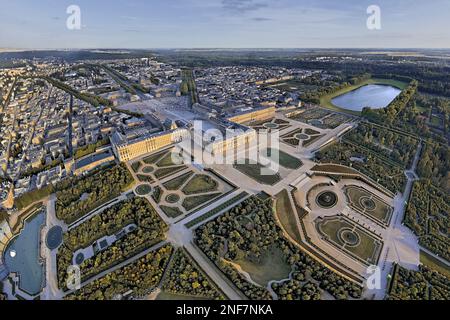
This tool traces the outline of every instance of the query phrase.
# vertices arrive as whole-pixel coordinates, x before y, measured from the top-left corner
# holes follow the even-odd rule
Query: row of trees
[[[42,77],[42,78],[50,83],[54,86],[72,95],[77,98],[77,99],[82,100],[96,107],[100,105],[108,106],[112,106],[112,104],[109,100],[93,94],[86,92],[81,93],[73,88],[67,84],[50,77],[46,76]]]
[[[194,78],[194,75],[193,70],[189,69],[183,69],[181,72],[182,78],[182,82],[180,86],[180,90],[182,95],[184,95],[189,96],[189,100],[191,105],[192,105],[199,102],[199,98],[196,85]]]
[[[173,247],[168,245],[146,255],[135,262],[119,269],[101,278],[90,283],[74,293],[65,297],[66,300],[109,300],[122,298],[125,293],[132,291],[131,295],[135,297],[140,297],[148,294],[151,289],[159,285],[165,268],[173,251]]]
[[[67,277],[67,269],[73,262],[73,255],[76,250],[90,246],[99,239],[107,235],[112,235],[118,232],[128,225],[133,224],[138,225],[135,230],[116,240],[111,246],[92,257],[86,260],[80,265],[82,280],[86,280],[111,267],[129,258],[159,242],[164,238],[164,233],[167,229],[166,225],[161,219],[149,202],[143,198],[135,198],[120,203],[95,216],[64,234],[64,244],[59,250],[57,256],[57,267],[59,286],[64,289]]]
[[[319,284],[320,288],[327,291],[338,299],[345,299],[350,296],[356,298],[360,297],[361,291],[360,287],[341,277],[310,257],[284,238],[282,230],[277,224],[273,215],[272,201],[263,201],[256,197],[252,197],[245,200],[229,211],[214,220],[207,223],[196,229],[196,243],[205,253],[236,285],[249,299],[266,299],[271,298],[267,290],[249,283],[245,280],[235,268],[224,262],[222,258],[229,260],[249,259],[256,260],[260,259],[264,253],[275,245],[282,251],[287,263],[293,267],[296,271],[309,274]],[[251,228],[238,222],[244,217],[242,216],[251,216],[252,220]]]
[[[85,177],[69,179],[62,184],[57,189],[56,216],[61,220],[68,224],[72,223],[92,210],[104,203],[116,197],[130,185],[134,181],[132,176],[124,164],[120,164]]]

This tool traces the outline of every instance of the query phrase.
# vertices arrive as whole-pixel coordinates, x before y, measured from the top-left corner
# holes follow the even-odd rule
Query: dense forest
[[[423,180],[414,183],[412,193],[405,213],[404,222],[419,238],[419,243],[436,254],[450,261],[450,243],[448,231],[450,230],[450,220],[449,216],[450,210],[450,195],[435,187],[428,181]]]
[[[412,164],[418,145],[418,140],[413,137],[406,135],[369,123],[361,123],[352,131],[345,135],[344,139],[358,145],[363,146],[376,153],[384,156],[396,162],[405,168],[409,168]]]
[[[429,141],[425,146],[420,160],[418,164],[417,171],[420,177],[428,179],[436,186],[442,189],[448,193],[450,192],[450,150],[448,145],[444,145],[435,143]]]
[[[93,257],[84,261],[80,266],[83,281],[127,259],[161,241],[164,237],[164,233],[167,229],[166,225],[161,219],[149,202],[145,199],[141,198],[134,198],[117,204],[77,226],[64,234],[64,244],[59,250],[57,256],[57,267],[59,284],[61,288],[65,288],[65,284],[68,266],[72,265],[74,252],[79,249],[93,245],[95,241],[105,236],[116,234],[126,226],[132,224],[136,224],[137,228],[123,237],[119,237],[113,245],[98,253]]]
[[[65,184],[65,188],[59,189],[56,193],[57,198],[56,207],[56,214],[58,218],[68,224],[72,223],[92,210],[104,203],[116,197],[133,183],[133,178],[131,174],[128,170],[125,165],[121,164],[98,172],[89,176],[74,179]]]
[[[170,264],[170,266],[163,284],[162,289],[167,292],[178,295],[194,296],[208,299],[225,300],[224,296],[216,286],[196,264],[184,249],[178,249],[175,253]]]
[[[267,251],[274,246],[280,249],[287,264],[293,267],[295,271],[309,274],[314,281],[318,283],[320,288],[327,291],[338,299],[356,298],[360,297],[362,288],[334,273],[310,257],[284,238],[281,228],[277,225],[273,216],[272,200],[264,201],[256,197],[250,197],[235,207],[219,217],[199,227],[196,231],[195,242],[204,252],[232,281],[249,299],[267,299],[271,297],[265,288],[258,287],[246,281],[237,270],[224,260],[235,261],[241,259],[247,259],[258,262]],[[243,224],[239,222],[244,217],[251,217],[252,222],[250,229],[248,224]],[[311,285],[305,284],[306,288],[300,289],[306,292],[311,292]]]
[[[135,262],[110,273],[103,277],[92,282],[64,298],[67,300],[110,300],[119,298],[123,298],[123,294],[130,293],[132,297],[139,298],[148,295],[161,281],[163,274],[173,250],[172,246],[168,245],[149,253]]]
[[[450,279],[443,275],[425,266],[419,266],[419,271],[408,270],[396,264],[392,279],[391,288],[387,298],[390,300],[450,300]]]

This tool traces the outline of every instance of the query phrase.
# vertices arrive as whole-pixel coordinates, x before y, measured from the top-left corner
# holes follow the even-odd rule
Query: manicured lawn
[[[188,182],[182,190],[183,193],[187,195],[208,192],[217,190],[218,185],[217,181],[216,181],[207,175],[203,175],[197,174]]]
[[[186,166],[177,166],[175,167],[171,167],[163,168],[159,169],[154,172],[154,176],[158,179],[161,179],[175,174],[187,168]]]
[[[194,174],[192,173],[194,172],[190,171],[163,184],[164,187],[168,190],[177,190]]]
[[[153,164],[157,162],[160,158],[169,152],[169,150],[164,150],[166,151],[159,152],[151,155],[143,159],[143,162],[147,164]]]
[[[142,165],[142,163],[138,161],[138,162],[133,163],[131,166],[132,170],[136,173],[138,172]]]
[[[170,194],[168,195],[167,195],[165,199],[167,201],[165,202],[171,203],[175,203],[179,201],[180,199],[180,197],[176,194]]]
[[[388,224],[392,216],[393,208],[388,205],[383,201],[374,195],[370,192],[362,188],[353,186],[345,187],[346,194],[350,202],[350,206],[360,213],[371,216],[376,220],[384,224]],[[375,205],[375,209],[369,211],[361,202],[361,198],[366,199],[371,199]]]
[[[303,140],[303,145],[301,146],[306,147],[307,147],[315,142],[324,136],[325,135],[316,135],[318,136],[313,136],[309,137],[309,139],[305,140],[304,142]]]
[[[179,165],[183,164],[183,159],[176,154],[171,153],[167,153],[161,160],[157,162],[157,166],[160,167],[166,167],[170,166]]]
[[[156,203],[159,203],[161,199],[163,192],[159,186],[155,186],[153,192],[152,197]]]
[[[145,166],[142,170],[142,172],[148,174],[148,173],[152,173],[154,170],[155,169],[151,166]]]
[[[185,198],[182,204],[183,207],[188,211],[189,211],[219,196],[220,196],[221,193],[212,193],[214,194],[209,194],[197,196],[193,196]]]
[[[177,207],[173,207],[165,206],[161,205],[163,206],[160,206],[161,210],[169,217],[171,218],[175,218],[183,214],[183,212],[179,209]]]
[[[276,197],[276,213],[279,220],[284,230],[288,233],[290,237],[299,243],[301,242],[300,234],[297,226],[297,222],[295,218],[296,213],[292,207],[289,198],[289,192],[285,189],[279,193]]]
[[[138,181],[145,182],[153,182],[153,178],[152,180],[151,176],[139,174],[138,173],[137,178],[140,180]]]
[[[245,164],[239,164],[235,163],[234,168],[253,179],[260,183],[269,185],[273,185],[281,181],[281,178],[278,172],[271,175],[262,175],[261,173],[261,169],[265,167],[258,163],[256,164],[250,164],[248,159],[246,159]]]
[[[266,286],[269,281],[274,280],[281,280],[289,277],[289,273],[292,271],[291,266],[286,263],[282,251],[278,247],[274,246],[261,255],[260,261],[256,262],[249,259],[241,259],[234,262],[239,264],[243,270],[249,273],[251,277],[254,281],[262,286]]]
[[[280,150],[278,150],[273,148],[269,148],[263,151],[263,155],[267,154],[272,161],[276,161],[275,157],[271,155],[274,154],[274,156],[276,152],[278,152],[279,158],[279,164],[284,167],[290,169],[296,169],[300,168],[303,164],[302,161]]]

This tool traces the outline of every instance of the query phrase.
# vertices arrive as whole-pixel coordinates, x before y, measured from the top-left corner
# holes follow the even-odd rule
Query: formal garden
[[[348,202],[351,208],[369,218],[382,225],[388,226],[392,217],[393,213],[393,207],[389,205],[379,197],[363,188],[358,186],[346,186],[344,189]]]
[[[340,125],[344,123],[348,122],[354,119],[354,117],[345,114],[337,113],[324,109],[315,107],[311,107],[300,113],[298,113],[290,117],[290,119],[305,123],[316,127],[322,129],[335,129]]]
[[[338,215],[329,217],[319,218],[316,221],[316,226],[317,230],[324,240],[328,242],[341,251],[346,253],[367,265],[377,265],[381,251],[384,243],[379,238],[372,234],[367,230],[344,216]]]
[[[312,129],[306,128],[299,128],[285,134],[280,137],[281,141],[289,145],[296,147],[301,147],[306,148],[308,147],[321,138],[325,136],[318,131]]]
[[[160,151],[159,151],[144,158],[133,162],[130,165],[132,169],[136,174],[140,182],[147,182],[151,183],[157,180],[165,179],[188,168],[184,164],[183,159],[179,154],[174,152],[175,148],[170,148]]]
[[[290,127],[290,122],[282,119],[276,119],[275,117],[275,119],[257,122],[258,123],[252,123],[251,127],[258,132],[263,131],[270,133],[274,131],[280,131],[286,129]]]
[[[162,211],[170,218],[176,218],[186,214],[191,214],[210,204],[219,198],[225,196],[237,188],[218,176],[205,171],[204,173],[198,173],[193,167],[189,171],[176,175],[170,180],[159,181],[153,184],[153,190],[151,194],[152,198],[159,206]]]

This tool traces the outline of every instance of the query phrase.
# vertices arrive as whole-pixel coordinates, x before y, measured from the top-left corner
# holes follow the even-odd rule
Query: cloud
[[[268,4],[259,0],[222,0],[222,4],[223,8],[234,13],[245,13],[255,11],[268,6]]]
[[[250,19],[253,21],[260,22],[270,21],[274,20],[272,18],[260,17],[255,17]]]

